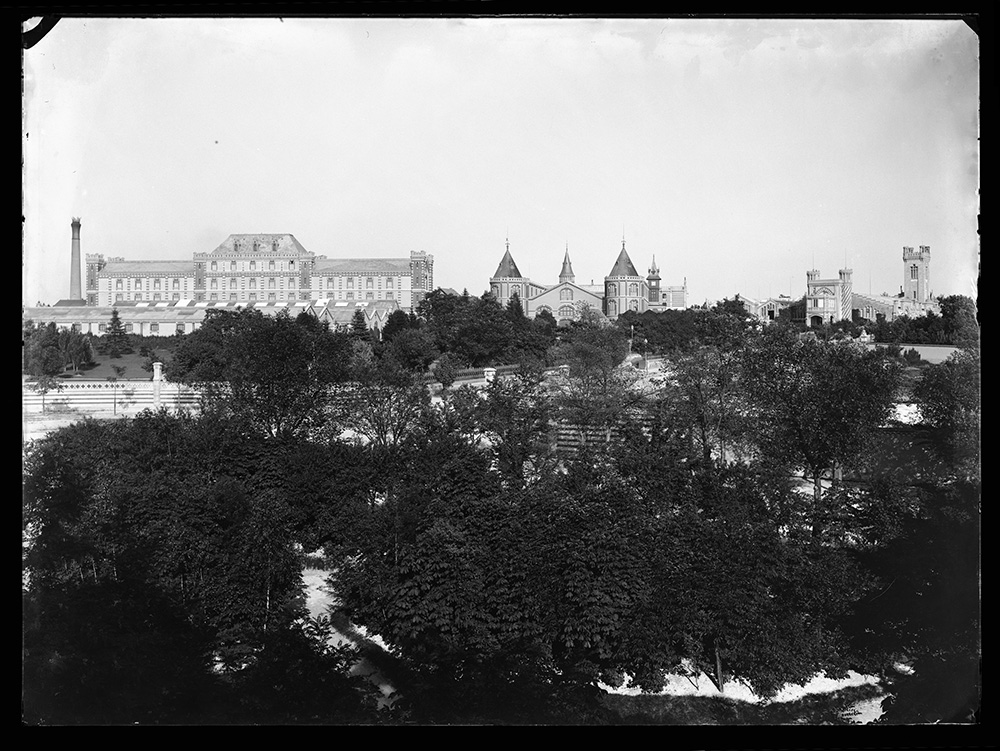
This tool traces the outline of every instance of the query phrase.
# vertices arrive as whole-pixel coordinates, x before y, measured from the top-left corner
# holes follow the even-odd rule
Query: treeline
[[[547,375],[535,361],[480,390],[452,388],[432,401],[421,363],[408,362],[392,344],[412,326],[385,335],[380,354],[364,332],[334,334],[308,316],[268,318],[252,311],[214,315],[176,350],[172,377],[213,384],[199,417],[148,412],[132,420],[78,423],[28,447],[25,456],[24,708],[31,722],[512,723],[615,722],[598,700],[600,681],[617,686],[626,675],[646,691],[659,690],[666,670],[703,670],[721,686],[740,679],[765,696],[819,672],[841,677],[849,669],[884,674],[896,699],[885,716],[894,723],[957,719],[974,701],[978,640],[979,359],[974,349],[925,370],[918,389],[927,423],[913,432],[885,431],[900,373],[897,359],[848,344],[804,341],[785,327],[756,328],[720,309],[704,317],[713,340],[674,354],[663,377],[651,382],[621,363],[628,348],[622,329],[587,319],[554,345],[567,368]],[[376,710],[372,687],[348,675],[357,651],[328,646],[329,622],[306,614],[301,575],[305,554],[323,552],[338,606],[332,616],[379,634],[390,647],[380,666],[401,694],[392,709]],[[944,678],[954,686],[947,695],[924,690]],[[916,670],[908,679],[892,669],[902,659]]]

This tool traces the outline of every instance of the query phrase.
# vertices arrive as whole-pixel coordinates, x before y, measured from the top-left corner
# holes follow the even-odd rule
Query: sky
[[[975,295],[979,256],[979,42],[961,20],[490,18],[274,18],[63,18],[37,45],[23,52],[23,305],[69,297],[71,217],[81,216],[81,252],[135,260],[191,260],[193,252],[211,252],[232,233],[292,233],[307,250],[330,257],[405,257],[413,249],[434,254],[434,285],[482,295],[502,258],[506,240],[521,272],[540,284],[556,284],[567,247],[579,284],[602,283],[624,242],[641,274],[655,257],[664,286],[688,283],[689,304],[735,297],[802,296],[810,267],[828,279],[851,267],[855,291],[896,294],[903,282],[902,246],[930,245],[932,293]]]

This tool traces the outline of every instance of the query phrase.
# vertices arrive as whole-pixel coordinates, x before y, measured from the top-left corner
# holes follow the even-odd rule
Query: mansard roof
[[[626,276],[637,277],[639,276],[625,248],[625,244],[623,240],[622,248],[616,261],[613,267],[607,277],[621,277]]]
[[[523,278],[515,263],[510,253],[508,247],[501,261],[493,278]]]
[[[180,274],[193,276],[195,272],[195,263],[191,261],[152,260],[142,261],[108,260],[99,273],[100,276],[139,274],[146,275],[162,275],[167,276]]]
[[[324,273],[339,274],[353,273],[366,274],[380,274],[407,275],[411,273],[410,258],[362,258],[340,259],[317,258],[314,264],[314,274],[321,277]]]
[[[258,242],[258,252],[273,252],[275,240],[277,244],[277,252],[285,254],[311,255],[292,234],[276,234],[254,233],[251,234],[232,234],[216,248],[212,252],[212,254],[229,255],[235,253],[252,253],[255,239]]]

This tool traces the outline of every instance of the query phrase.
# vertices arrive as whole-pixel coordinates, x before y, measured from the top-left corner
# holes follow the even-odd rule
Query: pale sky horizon
[[[962,20],[507,18],[63,18],[36,46],[24,51],[22,304],[51,303],[69,296],[71,217],[82,217],[81,251],[138,260],[188,260],[239,233],[292,233],[307,250],[330,257],[402,257],[420,249],[435,255],[435,285],[482,295],[504,252],[505,238],[521,271],[538,283],[555,284],[567,245],[579,284],[600,283],[614,264],[624,236],[630,257],[643,274],[654,256],[664,285],[688,284],[690,304],[735,297],[802,296],[808,268],[830,278],[847,265],[857,291],[896,294],[903,282],[902,246],[930,245],[932,293],[976,296],[979,256],[979,41]]]

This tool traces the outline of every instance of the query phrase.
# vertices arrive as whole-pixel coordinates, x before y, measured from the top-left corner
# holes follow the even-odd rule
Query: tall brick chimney
[[[78,300],[83,298],[81,286],[81,265],[80,242],[80,232],[81,222],[79,217],[74,217],[71,222],[72,234],[71,268],[70,289],[70,299]]]

